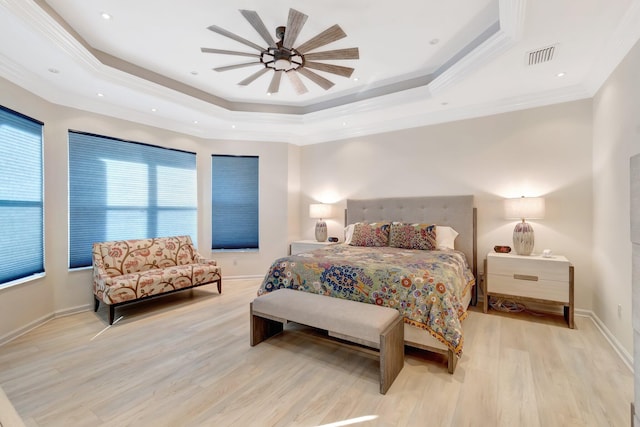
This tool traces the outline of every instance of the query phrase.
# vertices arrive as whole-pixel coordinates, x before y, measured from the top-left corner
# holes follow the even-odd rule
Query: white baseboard
[[[63,317],[75,314],[82,312],[88,311],[93,309],[93,305],[91,304],[84,304],[86,305],[82,305],[65,309],[59,310],[54,313],[54,318]]]
[[[603,323],[594,312],[590,310],[576,309],[574,314],[577,315],[587,317],[591,319],[602,334],[616,352],[623,362],[632,373],[634,372],[633,364],[634,365],[633,357],[621,344],[618,340]]]
[[[49,314],[41,317],[31,322],[26,325],[6,334],[0,338],[0,346],[1,346],[21,336],[42,325],[55,317],[54,312]]]

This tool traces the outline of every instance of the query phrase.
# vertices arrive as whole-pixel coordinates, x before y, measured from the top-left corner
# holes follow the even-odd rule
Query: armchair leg
[[[219,294],[221,294],[222,284],[220,279],[217,283],[217,287]]]
[[[94,312],[97,312],[99,307],[100,302],[99,299],[94,296]]]
[[[112,325],[114,320],[115,314],[115,309],[114,305],[109,305],[109,325]]]

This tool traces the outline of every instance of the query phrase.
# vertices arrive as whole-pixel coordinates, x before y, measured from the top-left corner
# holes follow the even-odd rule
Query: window
[[[212,155],[212,249],[257,249],[259,245],[259,219],[258,210],[259,196],[258,187],[259,181],[258,168],[259,164],[257,156],[240,156]]]
[[[44,272],[43,201],[42,123],[0,106],[0,286],[5,283]]]
[[[192,153],[83,133],[69,131],[69,252],[69,268],[90,266],[92,262],[91,254],[93,242],[181,235],[190,235],[195,244],[197,229],[197,195],[196,154]]]

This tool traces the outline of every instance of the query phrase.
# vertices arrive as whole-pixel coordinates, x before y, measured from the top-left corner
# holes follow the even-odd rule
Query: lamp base
[[[523,221],[515,226],[513,233],[513,243],[515,251],[519,255],[529,255],[532,253],[534,246],[534,233],[533,229],[531,225]]]
[[[327,227],[326,222],[322,220],[318,220],[315,227],[315,236],[317,241],[319,242],[323,242],[327,240]]]

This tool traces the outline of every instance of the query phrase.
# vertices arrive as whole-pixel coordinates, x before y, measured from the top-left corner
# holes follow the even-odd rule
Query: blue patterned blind
[[[255,156],[242,156],[212,155],[212,249],[259,249],[259,158]]]
[[[42,136],[43,124],[13,111],[0,107],[0,285],[8,282],[44,272],[43,201],[43,171],[42,150],[43,140]]]
[[[69,268],[90,266],[92,262],[91,254],[93,242],[183,235],[190,235],[195,245],[197,232],[197,194],[196,155],[193,153],[84,133],[69,131]]]

